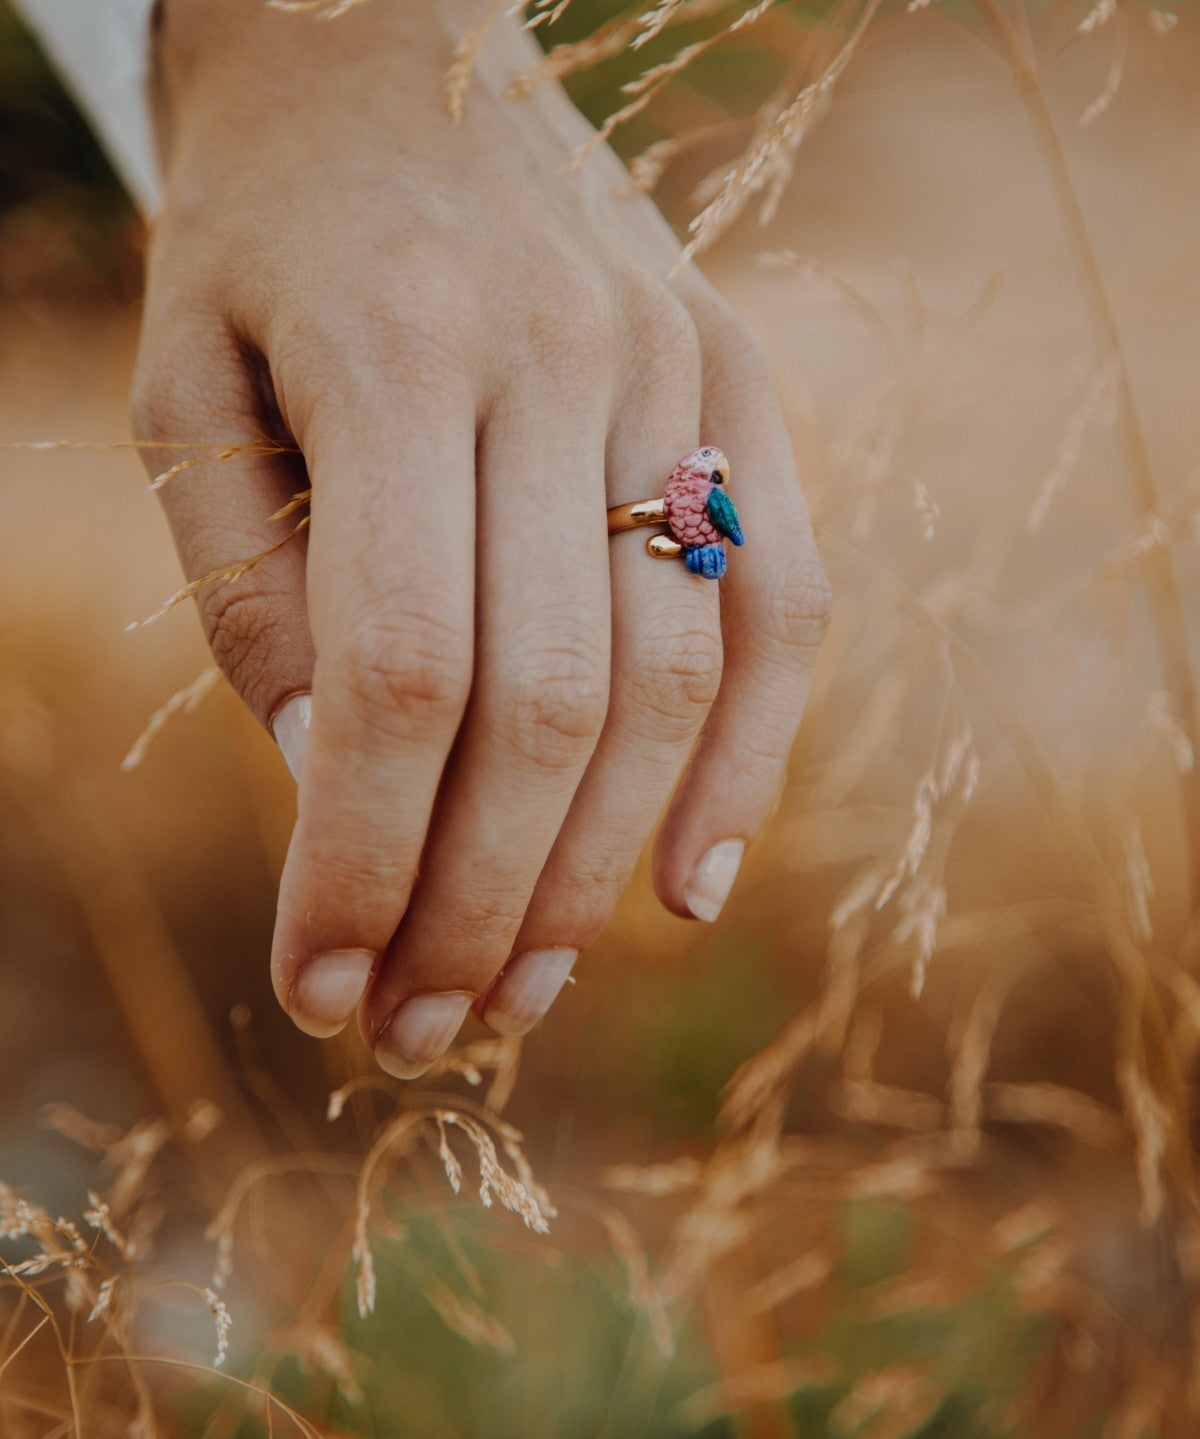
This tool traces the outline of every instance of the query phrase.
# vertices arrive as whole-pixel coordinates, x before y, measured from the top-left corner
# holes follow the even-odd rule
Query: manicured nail
[[[301,969],[294,982],[289,996],[288,1011],[294,1022],[305,1032],[319,1038],[325,1038],[337,1033],[354,1013],[365,990],[374,962],[374,956],[367,950],[344,950],[324,953],[313,958]]]
[[[688,908],[695,918],[711,923],[717,919],[727,899],[736,878],[746,847],[745,840],[733,839],[720,842],[709,849],[696,865],[685,887],[684,896]]]
[[[463,993],[440,992],[415,996],[402,1005],[376,1040],[375,1057],[381,1068],[395,1077],[407,1079],[417,1077],[432,1065],[444,1052],[457,1033],[472,1003],[472,996]]]
[[[272,733],[294,778],[298,782],[303,754],[307,741],[312,715],[312,694],[305,693],[295,695],[284,703],[277,712],[272,723]]]
[[[567,948],[525,951],[511,960],[495,984],[488,998],[484,1019],[491,1028],[504,1035],[524,1035],[546,1014],[564,985],[578,957],[578,951]]]

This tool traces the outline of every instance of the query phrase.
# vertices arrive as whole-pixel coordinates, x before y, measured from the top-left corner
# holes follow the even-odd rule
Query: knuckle
[[[135,440],[166,441],[195,434],[198,426],[228,415],[229,410],[244,409],[245,391],[241,351],[215,310],[187,291],[172,293],[169,305],[147,296],[145,317],[130,389],[128,412]]]
[[[167,442],[193,432],[195,414],[208,410],[211,389],[216,388],[208,376],[208,388],[196,377],[176,366],[162,367],[147,360],[143,352],[133,378],[128,409],[134,440]]]
[[[616,329],[611,304],[596,281],[589,279],[580,266],[558,265],[548,281],[532,294],[521,323],[525,328],[524,341],[532,363],[562,383],[592,385],[609,364],[614,346]]]
[[[268,714],[277,696],[272,692],[269,677],[271,655],[279,652],[285,640],[285,629],[276,599],[262,590],[241,582],[219,586],[210,591],[201,606],[202,622],[211,652],[218,666],[253,711],[263,717]]]
[[[832,613],[832,592],[826,574],[817,557],[813,556],[794,565],[777,578],[767,616],[770,636],[778,643],[789,648],[812,650],[819,646],[829,625]]]
[[[457,724],[466,704],[471,682],[471,657],[462,635],[453,627],[429,616],[394,615],[355,623],[339,656],[339,676],[348,701],[362,720],[388,738],[410,738],[414,734]]]
[[[680,742],[693,736],[716,697],[721,679],[723,659],[719,634],[695,623],[643,638],[639,657],[625,678],[631,705],[628,721],[643,738]]]
[[[134,439],[143,441],[164,439],[170,434],[171,426],[170,416],[178,413],[178,407],[159,381],[150,379],[144,372],[135,375],[129,403],[129,418]]]
[[[525,765],[546,769],[575,768],[590,755],[602,729],[607,714],[609,687],[607,645],[575,634],[555,642],[543,642],[535,655],[516,667],[507,682],[498,709],[498,721],[510,747]]]
[[[634,871],[640,850],[640,842],[637,848],[616,844],[581,857],[575,868],[570,893],[576,897],[579,913],[594,936],[610,917],[619,895],[626,887]]]
[[[447,930],[444,941],[449,951],[488,951],[507,947],[519,926],[519,916],[512,916],[496,910],[481,910],[456,914],[447,920]],[[487,985],[478,985],[475,992],[481,992]]]
[[[462,351],[460,326],[456,321],[461,305],[461,297],[426,295],[417,302],[378,301],[373,308],[362,307],[352,343],[360,345],[364,360],[387,373],[395,372],[408,382],[437,381],[444,373],[456,369]]]
[[[630,322],[634,344],[640,358],[643,376],[656,390],[669,386],[680,389],[689,387],[698,394],[700,370],[700,341],[692,317],[682,303],[665,287],[641,283],[635,289]]]
[[[351,300],[307,315],[303,325],[294,325],[271,336],[269,347],[273,365],[291,406],[299,410],[301,426],[343,413],[347,405],[377,403],[380,393],[389,390],[423,391],[440,395],[459,384],[466,345],[458,342],[461,331],[454,318],[461,306],[448,304],[438,315],[428,294],[407,304],[376,297],[367,303]],[[328,382],[332,371],[339,377],[336,386]]]
[[[556,885],[537,895],[529,917],[529,937],[536,945],[538,937],[544,934],[554,945],[568,945],[582,951],[592,943],[612,917],[621,894],[630,881],[636,868],[637,853],[627,857],[623,850],[617,857],[583,861],[572,865],[560,888]]]
[[[342,918],[346,933],[356,934],[372,944],[385,944],[391,937],[391,926],[372,917],[363,917],[363,895],[402,892],[418,856],[394,845],[385,845],[369,826],[347,826],[338,831],[335,842],[322,843],[311,871],[319,875],[319,904],[324,914]],[[378,933],[377,927],[389,930],[383,934]],[[312,900],[307,900],[304,908],[310,908]]]
[[[715,316],[710,318],[706,331],[706,377],[725,394],[732,391],[736,394],[751,397],[773,396],[773,382],[769,358],[759,338],[742,318],[722,304]]]
[[[523,918],[524,906],[514,887],[511,893],[487,890],[473,893],[470,903],[451,906],[442,916],[441,944],[445,953],[466,956],[480,953],[487,954],[499,950],[507,952]],[[485,983],[467,987],[480,991],[487,987]]]

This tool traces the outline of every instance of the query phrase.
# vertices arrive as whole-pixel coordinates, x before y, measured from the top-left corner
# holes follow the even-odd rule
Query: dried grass
[[[660,1264],[624,1211],[580,1195],[563,1212],[598,1227],[622,1265],[630,1300],[668,1356],[682,1320],[729,1270],[743,1277],[722,1289],[723,1321],[747,1342],[715,1353],[723,1373],[678,1408],[679,1422],[696,1429],[731,1411],[781,1411],[797,1392],[840,1385],[830,1431],[881,1439],[916,1432],[934,1416],[950,1381],[933,1366],[902,1359],[850,1373],[828,1354],[804,1349],[811,1314],[838,1300],[849,1249],[836,1219],[846,1205],[901,1204],[917,1219],[923,1246],[906,1271],[865,1287],[859,1300],[870,1319],[952,1310],[978,1292],[994,1262],[1019,1308],[1054,1321],[1065,1368],[1112,1370],[1104,1436],[1187,1433],[1200,1409],[1200,1212],[1192,1150],[1192,1074],[1200,1046],[1200,775],[1194,761],[1200,734],[1189,610],[1175,556],[1200,530],[1195,479],[1161,495],[1110,296],[1045,91],[1043,68],[1024,7],[977,0],[985,31],[1027,114],[1092,326],[1094,352],[1080,368],[1065,423],[1013,524],[919,586],[872,555],[871,536],[897,496],[925,547],[939,540],[940,496],[912,460],[922,394],[941,388],[997,298],[1004,272],[992,269],[965,310],[940,321],[911,273],[902,276],[904,319],[898,328],[864,287],[821,262],[786,249],[764,257],[781,285],[819,280],[866,326],[892,374],[865,393],[854,421],[828,444],[825,494],[815,494],[825,557],[864,604],[856,654],[837,652],[862,699],[819,774],[801,777],[805,812],[780,826],[799,873],[831,872],[821,989],[727,1085],[721,1138],[706,1156],[608,1168],[603,1179],[631,1205],[657,1201],[672,1215]],[[0,1350],[0,1416],[46,1411],[64,1434],[114,1434],[118,1422],[155,1434],[154,1364],[209,1376],[233,1354],[237,1267],[260,1262],[248,1216],[262,1191],[303,1178],[332,1199],[342,1231],[278,1342],[360,1403],[363,1383],[334,1311],[342,1272],[354,1269],[357,1310],[365,1320],[379,1300],[379,1249],[404,1246],[404,1202],[433,1170],[448,1193],[507,1211],[540,1239],[557,1214],[503,1110],[517,1080],[520,1045],[490,1040],[453,1053],[423,1087],[402,1092],[377,1075],[357,1075],[329,1095],[328,1120],[383,1094],[393,1108],[359,1153],[261,1153],[241,1172],[207,1228],[216,1256],[210,1284],[183,1287],[213,1318],[211,1363],[141,1353],[135,1315],[164,1289],[150,1258],[162,1216],[153,1175],[169,1146],[212,1123],[211,1111],[120,1132],[62,1108],[49,1117],[57,1129],[104,1155],[113,1176],[72,1223],[0,1187],[5,1240],[27,1248],[3,1264],[7,1324]],[[964,618],[1000,612],[995,577],[1070,504],[1091,449],[1118,447],[1131,515],[1101,567],[1074,588],[1076,599],[1139,592],[1149,603],[1157,677],[1131,702],[1126,745],[1097,804],[967,638]],[[1177,1349],[1156,1354],[1086,1278],[1083,1223],[1052,1193],[976,1196],[972,1177],[1001,1167],[1011,1131],[1033,1152],[1041,1142],[1101,1158],[1133,1193],[1139,1223],[1168,1247],[1187,1327]],[[744,153],[704,185],[684,260],[710,246],[759,195],[764,219],[776,214],[799,148],[826,113],[880,6],[865,0],[807,31],[783,86],[762,105]],[[598,132],[598,143],[653,107],[705,52],[766,18],[770,5],[655,0],[548,54],[513,83],[513,96],[631,50],[664,46],[679,23],[716,15],[713,33],[645,66]],[[998,1058],[1023,1001],[1079,953],[1092,964],[1099,1093],[1048,1073],[1014,1079]],[[1092,127],[1120,101],[1133,24],[1169,36],[1176,16],[1103,0],[1072,21],[1070,45],[1112,46],[1104,87],[1079,118]],[[1024,825],[1054,862],[1036,882],[1014,880],[972,827],[988,783],[1023,792]],[[473,1267],[460,1255],[453,1275],[426,1278],[430,1307],[457,1336],[509,1356],[515,1337],[488,1309]],[[493,0],[460,45],[446,80],[450,111],[461,113],[480,46],[507,6]],[[897,1014],[932,1014],[924,1048],[937,1077],[895,1070]],[[305,514],[271,547],[184,585],[145,625],[206,585],[234,583],[307,524]],[[222,1379],[304,1435],[327,1432],[285,1404],[262,1377]],[[633,164],[634,185],[650,190],[689,146],[687,135],[666,135]],[[159,709],[125,762],[131,767],[171,716],[192,709],[216,681],[210,670]],[[789,1114],[809,1075],[833,1132],[796,1137]],[[1164,883],[1158,828],[1185,835],[1190,889]],[[207,442],[155,478],[156,489],[205,457],[233,463],[248,448]],[[526,23],[547,30],[566,10],[566,0],[534,0]],[[1005,1411],[1011,1425],[1037,1421],[1039,1394],[1033,1385]],[[55,1358],[63,1379],[51,1398],[24,1373]],[[272,0],[276,7],[332,18],[349,4]],[[882,752],[916,728],[904,767]],[[490,1082],[483,1103],[440,1088]],[[962,1224],[949,1265],[938,1226]],[[272,518],[286,521],[308,503],[303,490]],[[92,1377],[108,1364],[123,1376],[115,1387]],[[876,797],[886,767],[889,802]]]
[[[206,1228],[214,1252],[213,1274],[207,1285],[183,1282],[159,1271],[154,1242],[164,1221],[162,1161],[175,1146],[211,1135],[221,1122],[211,1106],[198,1105],[179,1128],[156,1118],[125,1132],[58,1105],[43,1116],[59,1133],[101,1154],[111,1178],[101,1191],[90,1193],[81,1223],[52,1215],[0,1182],[0,1315],[7,1321],[0,1356],[0,1425],[38,1405],[53,1352],[62,1368],[65,1432],[90,1439],[132,1425],[147,1436],[168,1433],[162,1386],[151,1377],[155,1366],[219,1378],[237,1391],[239,1404],[257,1399],[270,1426],[274,1414],[308,1437],[328,1433],[273,1393],[268,1377],[224,1373],[235,1331],[233,1291],[237,1286],[239,1236],[253,1238],[249,1294],[264,1267],[276,1262],[275,1242],[253,1234],[251,1211],[258,1192],[271,1188],[278,1232],[300,1221],[303,1212],[279,1196],[301,1180],[327,1192],[336,1208],[350,1201],[355,1218],[338,1249],[324,1255],[313,1285],[276,1342],[332,1378],[342,1394],[361,1397],[352,1359],[336,1331],[336,1303],[344,1271],[354,1263],[359,1311],[364,1320],[375,1306],[375,1249],[404,1235],[382,1208],[404,1192],[403,1174],[420,1146],[435,1152],[456,1195],[463,1180],[463,1164],[450,1147],[449,1129],[462,1134],[478,1171],[478,1200],[486,1208],[497,1202],[537,1234],[545,1234],[556,1209],[532,1173],[519,1132],[496,1112],[472,1100],[396,1086],[366,1074],[330,1094],[330,1122],[342,1117],[347,1101],[367,1084],[385,1092],[396,1108],[364,1156],[294,1152],[265,1155],[243,1169]],[[177,1352],[143,1352],[144,1316],[174,1291],[193,1295],[212,1315],[214,1347],[207,1365]],[[428,1301],[451,1331],[503,1354],[512,1353],[512,1336],[477,1300],[433,1276],[425,1285]],[[636,1303],[649,1305],[653,1296],[641,1246],[621,1215],[601,1214],[634,1285]],[[473,1046],[471,1058],[453,1055],[439,1068],[442,1077],[465,1072],[469,1083],[481,1084],[484,1070],[502,1071],[509,1063],[509,1040]],[[126,1379],[114,1387],[76,1379],[92,1367],[120,1363]],[[468,1289],[477,1282],[464,1270]]]

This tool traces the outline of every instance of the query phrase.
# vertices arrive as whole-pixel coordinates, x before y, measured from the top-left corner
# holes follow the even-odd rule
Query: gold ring
[[[683,558],[689,571],[704,578],[719,579],[726,573],[725,539],[740,547],[745,539],[737,512],[724,490],[730,471],[728,459],[720,449],[707,445],[680,459],[667,479],[663,497],[618,505],[607,510],[607,524],[609,536],[649,525],[665,525],[669,533],[648,537],[646,551],[654,558]]]

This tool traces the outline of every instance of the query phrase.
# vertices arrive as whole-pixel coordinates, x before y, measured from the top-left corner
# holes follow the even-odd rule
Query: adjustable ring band
[[[613,506],[606,511],[609,536],[649,525],[666,525],[668,533],[651,535],[646,542],[646,552],[655,558],[683,558],[689,571],[704,578],[720,579],[726,572],[725,538],[740,547],[745,541],[738,514],[723,488],[731,473],[727,457],[717,447],[705,446],[679,460],[667,480],[663,497]]]
[[[662,498],[655,500],[648,500],[624,504],[609,508],[607,512],[608,531],[610,535],[646,525],[666,523],[665,502]]]

